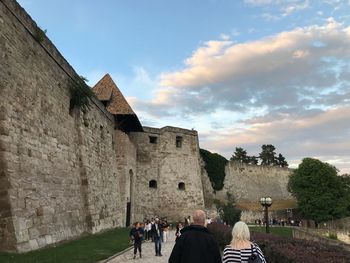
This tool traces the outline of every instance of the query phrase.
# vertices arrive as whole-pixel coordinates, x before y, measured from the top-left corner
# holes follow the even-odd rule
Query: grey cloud
[[[350,106],[327,111],[311,111],[303,116],[296,115],[285,119],[276,119],[272,116],[266,116],[260,119],[260,124],[257,118],[248,123],[253,123],[249,128],[239,131],[235,129],[218,131],[215,132],[222,134],[216,139],[208,139],[204,142],[204,146],[209,148],[213,146],[227,157],[231,156],[235,146],[240,146],[246,149],[250,155],[258,154],[262,144],[272,144],[276,146],[278,152],[280,152],[288,158],[296,159],[300,160],[305,157],[313,157],[322,159],[324,161],[328,161],[330,155],[334,159],[349,158],[350,140]],[[247,140],[244,138],[251,138],[252,140]],[[350,161],[347,168],[350,169]],[[346,165],[342,164],[342,170]],[[257,125],[253,126],[257,123],[263,126]]]

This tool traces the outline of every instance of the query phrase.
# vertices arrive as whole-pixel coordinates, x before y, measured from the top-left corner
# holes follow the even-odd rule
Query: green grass
[[[288,227],[270,227],[270,233],[276,235],[286,237],[292,237],[292,228]],[[265,233],[265,227],[253,226],[249,226],[249,229],[252,231],[257,232],[261,232]]]
[[[128,235],[130,230],[127,228],[120,228],[112,230],[99,234],[86,236],[79,239],[67,242],[56,246],[22,254],[0,253],[0,262],[21,262],[25,263],[50,262],[94,262],[105,259],[125,249],[130,246]]]
[[[337,234],[338,233],[329,233],[328,236],[330,239],[337,240],[338,239]]]

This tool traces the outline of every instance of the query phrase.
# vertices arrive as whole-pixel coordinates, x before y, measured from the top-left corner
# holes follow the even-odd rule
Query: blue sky
[[[333,164],[343,173],[350,172],[350,0],[179,0],[175,1],[153,0],[96,1],[88,0],[61,1],[19,0],[21,4],[42,29],[47,29],[47,35],[77,72],[87,78],[91,87],[106,73],[110,74],[138,115],[143,125],[159,127],[169,125],[198,130],[201,147],[230,157],[235,147],[244,147],[251,156],[258,154],[262,144],[273,144],[287,159],[294,168],[305,157],[314,157]]]

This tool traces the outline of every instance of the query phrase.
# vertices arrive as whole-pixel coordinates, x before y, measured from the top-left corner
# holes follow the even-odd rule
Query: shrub
[[[286,237],[277,236],[272,234],[259,233],[251,231],[251,240],[257,243],[264,253],[267,262],[272,263],[312,263],[316,262],[321,263],[343,263],[350,262],[350,252],[338,246],[327,245],[319,242]],[[223,251],[224,247],[229,244],[232,238],[231,233],[232,228],[227,225],[216,223],[210,223],[208,227],[209,232],[212,233],[222,251]]]
[[[328,235],[329,238],[335,240],[337,240],[338,239],[337,234],[338,233],[331,233],[331,231]]]
[[[261,247],[268,263],[287,263],[291,262],[300,263],[298,262],[309,263],[317,262],[324,263],[341,263],[350,262],[350,252],[336,246],[327,245],[319,242],[299,239],[275,236],[276,235],[252,232],[252,239]]]
[[[214,200],[216,207],[219,211],[220,216],[223,221],[227,224],[232,226],[237,222],[240,220],[242,211],[236,208],[235,203],[234,197],[229,193],[227,193],[227,202],[222,202],[219,200]]]
[[[231,241],[232,237],[231,233],[232,227],[222,224],[214,222],[210,224],[207,227],[210,233],[213,234],[213,235],[219,246],[221,250],[223,250],[225,246],[229,244]]]
[[[75,107],[81,108],[83,111],[87,111],[90,107],[90,100],[95,97],[95,95],[91,88],[86,84],[87,79],[82,76],[78,77],[77,77],[70,81],[70,87],[69,85],[71,96],[70,105],[70,109],[72,109]]]

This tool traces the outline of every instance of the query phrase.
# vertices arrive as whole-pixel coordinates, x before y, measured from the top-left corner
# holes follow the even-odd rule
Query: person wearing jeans
[[[162,229],[163,227],[159,220],[159,218],[157,218],[156,217],[155,222],[152,226],[152,231],[151,231],[153,235],[155,246],[155,250],[156,256],[162,256],[161,251],[162,233]]]

